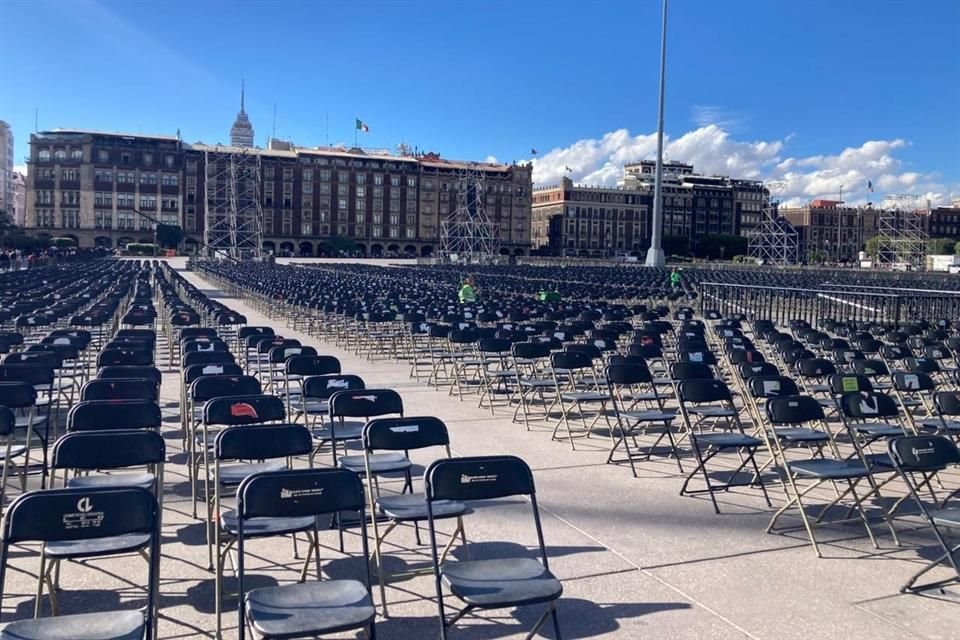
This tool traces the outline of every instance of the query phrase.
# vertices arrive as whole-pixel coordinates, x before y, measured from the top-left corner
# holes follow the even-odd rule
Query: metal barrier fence
[[[902,325],[920,319],[960,319],[960,292],[916,289],[900,289],[892,293],[889,288],[849,285],[830,285],[815,289],[803,289],[707,282],[700,283],[700,311],[715,310],[722,314],[743,313],[750,319],[768,319],[784,324],[794,319],[802,319],[814,324],[821,318]]]

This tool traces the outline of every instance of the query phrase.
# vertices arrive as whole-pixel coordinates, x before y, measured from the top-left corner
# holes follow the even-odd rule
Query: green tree
[[[51,243],[56,247],[61,248],[65,248],[72,247],[76,246],[76,242],[73,238],[67,237],[55,237],[51,239]]]
[[[697,246],[696,255],[699,257],[713,259],[731,258],[735,255],[740,255],[748,253],[748,239],[743,236],[728,234],[708,234],[700,238]]]
[[[686,256],[689,252],[689,239],[685,236],[680,236],[664,235],[662,238],[662,248],[665,255]]]
[[[178,248],[184,237],[184,233],[181,227],[177,225],[158,224],[156,228],[156,236],[157,244],[164,248],[174,249]]]
[[[957,244],[956,240],[949,238],[935,237],[937,238],[930,238],[927,242],[927,253],[930,255],[945,255],[954,253]]]
[[[865,250],[868,256],[872,259],[876,259],[879,252],[879,242],[880,240],[878,236],[870,237],[866,242]]]

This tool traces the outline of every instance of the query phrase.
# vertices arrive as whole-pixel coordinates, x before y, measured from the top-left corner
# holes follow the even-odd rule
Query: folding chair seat
[[[677,394],[682,418],[697,461],[697,467],[686,477],[679,495],[688,495],[705,492],[709,495],[716,513],[721,513],[714,492],[738,486],[759,486],[766,502],[770,505],[769,497],[755,457],[757,449],[763,444],[761,440],[746,434],[728,386],[720,380],[699,378],[683,380],[677,384]],[[731,450],[740,453],[741,461],[727,482],[719,483],[712,482],[705,465],[720,453]],[[699,472],[706,483],[706,489],[688,490],[689,483]],[[754,473],[750,481],[737,481],[737,476],[746,469],[749,464]]]
[[[545,611],[536,622],[528,635],[534,637],[548,618],[552,618],[555,636],[561,637],[556,605],[563,591],[562,584],[549,570],[532,473],[527,465],[518,458],[507,456],[444,459],[432,463],[425,474],[431,552],[434,566],[441,639],[446,640],[452,626],[462,617],[476,610],[490,610],[533,605],[547,605]],[[527,496],[530,501],[541,559],[511,557],[440,562],[434,512],[435,505],[441,501],[478,502],[511,496]],[[443,587],[465,605],[455,615],[447,619]],[[472,480],[464,483],[464,477]]]
[[[224,492],[235,490],[251,477],[288,470],[288,460],[298,456],[309,456],[313,445],[309,432],[303,425],[283,424],[247,424],[228,426],[218,432],[213,450],[213,467],[210,472],[214,495],[208,495],[208,524],[213,528],[212,547],[215,551],[215,608],[218,637],[222,630],[222,600],[224,593],[223,576],[228,554],[232,549],[240,528],[238,510],[226,507]],[[252,519],[245,522],[248,537],[290,535],[305,532],[310,540],[310,551],[301,574],[303,581],[312,556],[316,559],[319,579],[319,551],[316,519],[308,516],[292,517],[279,516]],[[274,500],[284,501],[283,493],[274,496]]]
[[[159,508],[155,497],[148,491],[137,487],[135,488],[52,489],[25,493],[12,503],[4,516],[2,540],[0,544],[0,594],[4,589],[12,544],[25,551],[36,547],[30,542],[40,542],[41,580],[47,580],[52,610],[57,613],[57,600],[49,571],[62,558],[60,549],[107,548],[113,545],[126,551],[141,551],[146,553],[148,569],[145,606],[139,609],[76,614],[40,618],[42,594],[38,593],[34,608],[34,619],[8,622],[0,633],[3,640],[69,638],[73,640],[122,640],[136,638],[154,639],[159,578],[160,541]],[[78,522],[90,522],[89,512],[97,513],[98,526],[77,526]]]
[[[329,443],[331,447],[332,463],[335,467],[338,463],[337,444],[343,444],[344,455],[348,455],[347,446],[348,442],[361,440],[363,428],[368,421],[374,418],[396,415],[403,416],[403,403],[399,393],[390,389],[364,389],[360,390],[338,390],[329,397],[329,426],[313,427],[312,434],[316,447],[313,454],[315,456],[323,445]],[[363,420],[346,422],[346,418],[359,418]]]
[[[932,483],[937,473],[960,464],[960,454],[954,441],[946,437],[934,435],[895,437],[887,443],[889,456],[895,469],[908,487],[909,495],[917,505],[922,516],[936,539],[942,553],[912,575],[900,589],[900,593],[932,591],[936,593],[944,593],[944,587],[960,580],[960,568],[956,554],[960,546],[948,541],[947,532],[960,528],[960,508],[947,506],[947,499],[940,501],[933,492]],[[946,561],[953,573],[951,577],[920,585],[915,584],[918,579]],[[932,496],[931,502],[920,498],[926,486]]]
[[[239,592],[239,639],[244,640],[248,631],[257,638],[313,638],[319,635],[364,628],[372,640],[376,638],[376,614],[371,591],[370,560],[367,546],[366,517],[363,490],[359,478],[351,472],[338,469],[307,469],[260,474],[248,478],[237,491],[237,573]],[[364,580],[335,579],[246,590],[245,560],[246,542],[251,533],[247,527],[261,518],[305,519],[315,523],[319,516],[338,514],[344,511],[359,512]],[[277,500],[282,490],[298,496],[297,500]]]
[[[676,411],[666,409],[663,400],[659,395],[651,373],[644,363],[612,363],[606,367],[605,376],[610,396],[610,409],[607,421],[612,417],[615,427],[611,429],[612,444],[607,460],[608,464],[629,463],[633,477],[637,477],[633,447],[640,455],[640,447],[636,439],[638,430],[643,435],[660,432],[657,438],[647,449],[644,460],[649,460],[660,443],[666,436],[670,446],[669,454],[675,458],[679,471],[683,470],[673,431],[673,421],[677,418]],[[621,447],[624,451],[625,458],[614,458]]]

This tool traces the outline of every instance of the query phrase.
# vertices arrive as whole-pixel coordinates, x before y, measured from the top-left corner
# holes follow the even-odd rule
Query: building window
[[[67,156],[66,151],[61,149],[59,149],[55,151],[54,156],[56,160],[65,160]]]
[[[167,186],[174,187],[178,186],[178,176],[175,174],[162,174],[161,179],[161,186]]]
[[[313,183],[311,182],[306,182],[302,183],[302,193],[305,194],[312,194],[313,192]]]
[[[153,164],[153,154],[151,153],[143,153],[142,160],[143,158],[143,163],[148,166]]]
[[[166,167],[171,168],[173,168],[175,164],[175,157],[172,155],[167,154],[169,155],[165,155],[164,162]]]
[[[157,206],[157,197],[154,195],[140,194],[140,209],[144,210],[155,211]]]
[[[112,207],[112,192],[101,192],[97,191],[99,192],[95,192],[94,198],[94,202],[95,206]]]
[[[342,210],[346,210],[348,206],[348,202],[346,198],[339,198],[338,201],[338,209]]]
[[[311,221],[305,220],[301,224],[301,235],[306,236],[311,236],[313,233],[313,226]]]
[[[302,177],[303,181],[308,182],[313,180],[313,169],[303,169],[302,173]]]
[[[337,189],[338,196],[347,196],[349,192],[348,189],[348,185],[344,184],[339,184],[338,187],[338,191]]]
[[[416,186],[416,178],[413,176],[408,176],[407,179],[407,187],[410,188],[415,188]]]
[[[357,174],[356,177],[356,184],[361,185],[367,184],[366,183],[366,174]]]
[[[134,194],[130,193],[116,193],[117,201],[117,206],[123,208],[132,208],[134,205]]]
[[[40,150],[38,153],[38,162],[49,162],[51,157],[49,150]]]
[[[374,177],[374,185],[378,186],[383,185],[383,175],[381,174],[375,174]]]
[[[382,237],[382,227],[375,225],[374,225],[371,232],[373,237]]]
[[[274,166],[270,165],[264,166],[264,178],[272,180],[274,177]]]
[[[365,222],[365,213],[362,211],[357,211],[355,215],[355,220],[356,224],[364,224]]]
[[[354,194],[358,197],[365,197],[365,187],[363,186],[357,186],[356,189],[356,194]]]
[[[293,167],[283,167],[283,180],[288,181],[293,180]]]
[[[361,198],[357,198],[355,201],[355,210],[358,211],[365,211],[366,207],[365,200]]]
[[[161,205],[163,209],[172,210],[177,210],[179,207],[179,198],[176,196],[163,196],[161,200]]]
[[[412,239],[416,238],[416,229],[408,227],[406,230],[406,238],[408,239]]]
[[[79,228],[80,225],[79,214],[78,210],[69,209],[61,211],[62,223],[62,228]]]
[[[82,160],[83,155],[81,150],[73,150],[71,153],[71,159],[74,160],[78,160],[76,161]]]
[[[323,181],[330,181],[331,177],[331,171],[329,170],[321,170],[320,173],[320,180]]]
[[[345,171],[339,171],[338,174],[338,182],[343,183],[348,183],[349,181],[349,173]]]
[[[329,195],[331,192],[331,186],[329,183],[321,182],[319,186],[320,192],[322,194]]]
[[[112,226],[112,216],[110,212],[102,211],[94,211],[94,227],[97,229],[110,229]]]
[[[113,179],[113,174],[111,170],[95,170],[95,181],[98,182],[108,183],[112,183]]]

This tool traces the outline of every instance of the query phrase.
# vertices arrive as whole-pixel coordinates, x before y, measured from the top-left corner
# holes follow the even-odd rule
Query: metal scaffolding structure
[[[486,193],[483,173],[475,168],[464,168],[459,173],[456,185],[456,209],[441,221],[441,242],[440,255],[443,260],[483,264],[493,262],[499,254],[500,244],[499,224],[490,220],[486,213],[485,204]]]
[[[221,252],[234,259],[261,257],[262,247],[263,214],[260,195],[260,154],[247,149],[217,147],[213,150],[206,150],[204,156],[205,180],[205,218],[204,241],[210,252]]]
[[[780,266],[797,264],[799,260],[799,234],[790,222],[779,216],[777,209],[779,202],[776,198],[784,191],[786,184],[780,181],[767,182],[764,190],[760,225],[748,237],[748,250],[751,258],[762,260],[764,264]]]
[[[881,268],[894,269],[902,269],[907,268],[919,271],[925,269],[928,232],[926,221],[928,213],[920,196],[909,194],[887,195],[877,217],[877,266]]]

